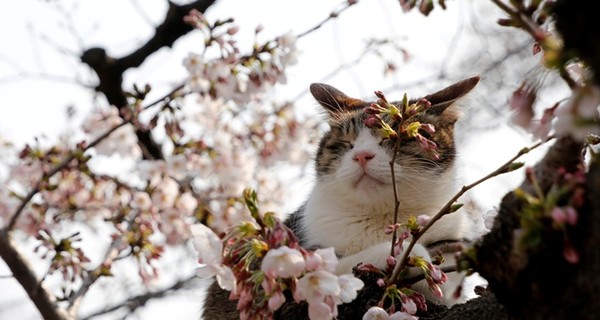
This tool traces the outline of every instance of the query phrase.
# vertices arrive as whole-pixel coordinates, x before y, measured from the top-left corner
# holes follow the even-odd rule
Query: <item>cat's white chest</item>
[[[386,226],[392,223],[391,211],[386,212],[373,212],[374,208],[368,208],[360,206],[341,197],[334,200],[314,192],[305,209],[308,214],[304,216],[303,221],[306,242],[309,246],[328,247],[334,247],[338,255],[343,256],[357,252],[380,242],[389,240],[384,231]]]

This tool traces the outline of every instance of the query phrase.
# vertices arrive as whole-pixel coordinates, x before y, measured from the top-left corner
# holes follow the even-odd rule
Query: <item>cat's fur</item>
[[[311,93],[328,114],[330,129],[321,140],[316,157],[316,183],[306,202],[299,210],[288,217],[286,223],[296,234],[305,248],[322,248],[333,247],[340,259],[336,272],[340,274],[352,272],[352,268],[360,263],[370,263],[379,267],[384,267],[391,248],[391,237],[383,232],[385,227],[393,223],[394,197],[389,163],[392,158],[393,146],[390,141],[382,140],[376,130],[367,128],[364,123],[367,116],[362,110],[371,103],[349,97],[337,89],[325,84],[312,84],[310,88]],[[434,124],[436,131],[430,138],[438,145],[439,160],[434,160],[422,150],[414,140],[402,140],[395,164],[396,182],[400,203],[399,223],[406,221],[409,215],[434,214],[457,192],[455,157],[454,125],[460,115],[455,102],[469,91],[478,83],[479,77],[473,77],[425,97],[433,106],[425,113],[417,116],[419,122]],[[470,237],[473,230],[467,215],[459,211],[442,218],[423,236],[412,253],[429,258],[426,247],[439,241],[460,240]],[[204,319],[236,319],[235,303],[227,300],[228,295],[213,284],[208,292],[204,310]],[[452,296],[453,285],[446,285],[445,296]],[[427,295],[426,286],[422,284],[416,288]],[[449,304],[453,303],[448,298],[438,302]]]

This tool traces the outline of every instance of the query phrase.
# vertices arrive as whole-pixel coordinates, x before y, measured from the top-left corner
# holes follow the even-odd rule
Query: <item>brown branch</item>
[[[491,0],[494,4],[513,18],[519,23],[519,27],[526,31],[534,40],[539,43],[541,35],[544,33],[539,26],[520,10],[522,10],[520,7],[514,10],[509,6],[500,0]],[[565,68],[565,64],[561,63],[556,66],[561,77],[567,84],[571,89],[578,87],[578,85],[572,78]]]
[[[0,256],[5,262],[13,274],[14,277],[25,290],[31,299],[45,319],[56,320],[71,319],[65,310],[58,307],[55,297],[44,288],[26,259],[18,251],[11,238],[11,233],[15,226],[18,219],[26,207],[36,194],[40,192],[43,181],[64,169],[81,154],[85,153],[89,149],[95,146],[119,128],[131,122],[129,121],[124,121],[110,129],[86,146],[80,149],[71,152],[63,161],[58,164],[41,178],[30,192],[22,199],[20,204],[6,226],[0,230]],[[144,107],[144,111],[166,99],[170,99],[174,94],[180,90],[184,86],[179,86],[162,98],[158,99]],[[88,286],[96,280],[94,278]]]
[[[58,306],[55,297],[44,288],[40,281],[34,273],[33,268],[25,257],[19,252],[10,235],[10,230],[6,229],[0,229],[0,255],[11,271],[14,277],[23,288],[45,320],[66,320],[70,318],[66,312]]]
[[[424,227],[420,229],[418,233],[414,234],[409,244],[405,249],[402,257],[387,282],[389,285],[397,282],[402,270],[408,265],[409,255],[416,243],[424,233],[428,231],[430,227],[445,215],[453,212],[451,208],[460,197],[473,188],[481,183],[499,175],[512,171],[510,167],[515,160],[553,138],[551,137],[544,141],[541,141],[530,147],[522,149],[514,156],[491,173],[468,185],[463,186],[460,191],[455,194],[438,212],[435,216],[432,217]]]
[[[91,67],[97,75],[99,80],[96,91],[103,93],[109,103],[120,109],[124,108],[128,105],[126,96],[123,87],[123,73],[129,69],[138,67],[153,53],[164,47],[171,47],[176,40],[193,30],[192,26],[183,22],[183,17],[193,9],[203,12],[215,2],[215,0],[200,0],[184,5],[179,5],[169,2],[169,8],[163,22],[156,28],[154,36],[133,52],[121,58],[114,58],[109,56],[105,49],[97,47],[86,50],[81,56],[81,61]],[[164,158],[159,144],[155,142],[150,131],[137,130],[136,134],[145,159],[160,159]]]

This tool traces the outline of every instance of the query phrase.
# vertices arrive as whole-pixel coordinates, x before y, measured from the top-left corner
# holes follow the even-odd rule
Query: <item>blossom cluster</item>
[[[199,257],[201,276],[215,276],[220,287],[231,292],[231,298],[238,300],[237,307],[241,319],[270,318],[286,301],[285,292],[289,290],[295,302],[308,301],[308,311],[310,319],[331,319],[337,317],[337,305],[355,300],[358,291],[364,286],[363,282],[350,274],[338,275],[334,273],[338,261],[333,248],[321,249],[310,251],[300,247],[298,241],[292,231],[276,218],[272,212],[261,213],[258,208],[255,192],[247,189],[243,194],[252,219],[242,221],[228,232],[221,239],[209,228],[203,225],[193,225],[194,245]]]
[[[515,189],[514,194],[526,203],[520,213],[521,226],[516,232],[517,242],[523,250],[533,247],[540,243],[542,234],[541,229],[549,227],[564,235],[562,252],[566,261],[575,264],[579,262],[579,255],[569,239],[568,229],[578,224],[579,209],[583,206],[585,199],[585,172],[581,169],[572,173],[560,170],[552,187],[546,193],[541,190],[532,168],[527,168],[526,173],[527,179],[534,187],[535,193],[529,193],[522,189]]]
[[[11,231],[22,231],[38,240],[38,257],[53,262],[49,272],[62,274],[76,286],[83,282],[77,280],[111,274],[112,261],[133,258],[138,265],[139,277],[148,285],[159,275],[158,260],[169,246],[181,246],[191,238],[190,225],[203,222],[221,235],[239,222],[251,218],[243,206],[240,195],[246,186],[252,186],[265,195],[264,207],[278,208],[286,198],[286,189],[277,166],[283,163],[293,166],[306,165],[316,138],[315,119],[299,119],[294,110],[294,105],[286,102],[261,103],[259,95],[285,80],[286,68],[294,63],[298,53],[293,35],[285,35],[254,47],[249,54],[241,54],[233,38],[236,28],[227,20],[210,25],[205,53],[212,47],[219,47],[221,55],[216,58],[193,54],[184,62],[191,74],[183,90],[176,90],[159,101],[142,107],[150,90],[149,86],[128,95],[130,105],[118,109],[114,106],[102,106],[94,109],[68,139],[49,146],[39,142],[24,147],[12,156],[3,155],[2,160],[7,163],[7,175],[0,178],[0,223]],[[79,221],[110,235],[100,262],[78,240],[82,235],[54,231],[72,229]],[[150,130],[162,150],[163,159],[145,158],[136,134]],[[197,11],[186,18],[190,22],[203,18]],[[197,20],[198,29],[209,27]],[[221,28],[229,28],[225,33],[219,35]]]
[[[435,133],[435,128],[432,124],[426,123],[422,123],[414,119],[415,116],[427,110],[432,104],[425,99],[421,99],[415,102],[410,103],[405,93],[399,106],[389,102],[381,91],[374,92],[378,98],[376,102],[365,108],[365,112],[370,116],[365,121],[366,125],[371,128],[378,128],[382,138],[396,142],[404,138],[416,140],[423,151],[430,155],[434,159],[438,159],[437,146],[435,142],[430,139],[425,137],[422,133],[427,133],[427,135],[431,135]]]
[[[235,26],[232,19],[220,20],[210,23],[200,11],[192,10],[185,19],[189,23],[205,34],[205,43],[207,46],[217,42],[219,50],[217,57],[209,58],[206,51],[202,54],[192,54],[184,60],[184,64],[190,74],[189,82],[192,89],[202,95],[208,95],[213,98],[228,97],[238,104],[247,104],[253,96],[266,90],[276,83],[281,82],[285,83],[285,68],[296,63],[298,52],[295,42],[295,37],[291,34],[287,34],[261,44],[255,43],[253,51],[250,55],[242,55],[233,37],[238,32],[239,27]],[[259,27],[255,31],[257,36],[263,28]]]

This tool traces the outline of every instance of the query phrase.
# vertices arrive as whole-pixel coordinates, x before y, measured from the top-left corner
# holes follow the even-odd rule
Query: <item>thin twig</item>
[[[104,259],[99,264],[96,268],[88,273],[88,277],[82,280],[82,283],[78,290],[69,299],[69,304],[66,309],[69,314],[75,317],[82,299],[89,290],[92,285],[102,276],[102,270],[107,264],[111,264],[114,260],[118,258],[119,252],[118,248],[123,244],[123,236],[119,236],[113,241],[105,253]],[[129,222],[127,232],[131,231],[134,226],[134,222],[137,215],[134,215]]]
[[[329,16],[313,27],[297,35],[298,39],[303,37],[317,30],[323,26],[326,23],[331,20],[336,18],[344,11],[353,5],[357,3],[355,2],[346,1],[344,6],[340,9],[336,11],[331,12]]]
[[[408,265],[409,255],[416,243],[424,233],[428,231],[430,227],[445,215],[451,213],[451,208],[462,195],[471,189],[483,182],[488,180],[493,177],[509,172],[510,165],[517,159],[535,149],[546,142],[554,138],[553,135],[545,140],[537,143],[530,147],[521,149],[516,155],[492,172],[476,181],[468,185],[463,186],[438,212],[438,213],[431,218],[425,226],[420,229],[418,233],[414,234],[409,244],[405,249],[402,257],[391,275],[386,282],[388,284],[396,283],[401,272]]]
[[[529,16],[526,15],[518,9],[514,10],[506,4],[500,0],[491,0],[495,5],[505,12],[510,16],[515,19],[519,22],[519,26],[532,36],[535,42],[539,42],[541,35],[545,33],[541,29],[536,23],[531,20]],[[565,64],[561,63],[557,67],[560,76],[567,84],[571,89],[578,87],[578,84],[572,78],[565,68]]]
[[[395,171],[394,166],[396,158],[397,157],[400,145],[400,140],[399,138],[395,145],[393,156],[389,164],[390,165],[392,182],[394,197],[394,212],[393,227],[394,225],[392,236],[392,240],[391,251],[390,256],[395,256],[395,244],[397,240],[397,230],[396,226],[398,222],[399,209],[400,205],[395,176]]]

